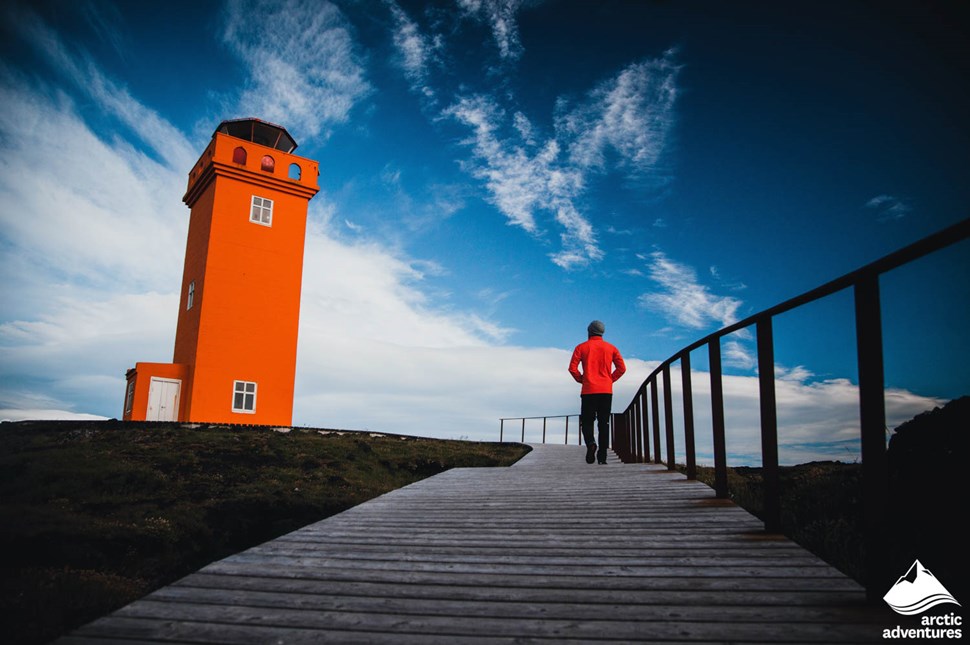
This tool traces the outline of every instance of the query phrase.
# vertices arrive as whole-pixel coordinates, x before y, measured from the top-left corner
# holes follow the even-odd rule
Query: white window
[[[272,221],[273,201],[271,200],[253,195],[250,218],[251,222],[267,226],[272,226]]]
[[[254,382],[234,381],[233,405],[232,412],[247,413],[251,414],[255,413],[257,384]]]
[[[187,301],[186,310],[190,310],[193,306],[194,302],[195,290],[195,281],[191,281],[188,287]]]
[[[125,414],[132,412],[134,394],[135,384],[135,379],[133,377],[127,384],[125,401],[124,412]]]

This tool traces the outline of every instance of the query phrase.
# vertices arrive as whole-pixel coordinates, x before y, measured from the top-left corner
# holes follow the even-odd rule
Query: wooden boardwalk
[[[580,446],[540,446],[511,468],[455,469],[395,491],[330,518],[215,563],[61,639],[59,644],[117,643],[497,643],[501,642],[852,643],[878,642],[892,618],[888,608],[866,606],[862,587],[785,538],[764,535],[760,521],[731,503],[715,499],[712,489],[656,465],[585,464]]]

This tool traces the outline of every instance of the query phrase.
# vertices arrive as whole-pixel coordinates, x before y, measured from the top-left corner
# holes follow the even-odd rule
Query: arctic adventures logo
[[[882,599],[898,614],[909,616],[920,614],[940,604],[949,603],[961,606],[936,577],[916,559],[913,564],[904,576],[900,577]],[[951,612],[943,615],[923,616],[920,620],[920,627],[905,627],[898,625],[894,628],[883,630],[883,639],[916,639],[920,638],[937,639],[962,639],[962,616]]]

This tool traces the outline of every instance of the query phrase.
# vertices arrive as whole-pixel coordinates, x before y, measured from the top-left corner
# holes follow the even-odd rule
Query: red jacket
[[[625,373],[626,367],[619,350],[600,336],[593,335],[587,341],[576,346],[569,365],[569,372],[577,382],[582,384],[581,394],[612,393],[612,384]],[[583,371],[578,369],[581,362]]]

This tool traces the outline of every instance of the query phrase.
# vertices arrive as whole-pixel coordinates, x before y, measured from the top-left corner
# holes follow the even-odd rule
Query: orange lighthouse
[[[255,119],[223,121],[213,134],[212,140],[190,172],[184,202],[191,208],[173,363],[139,363],[128,371],[123,419],[144,420],[291,425],[292,417],[303,260],[308,202],[317,192],[318,163],[292,154],[297,144],[283,127]]]

